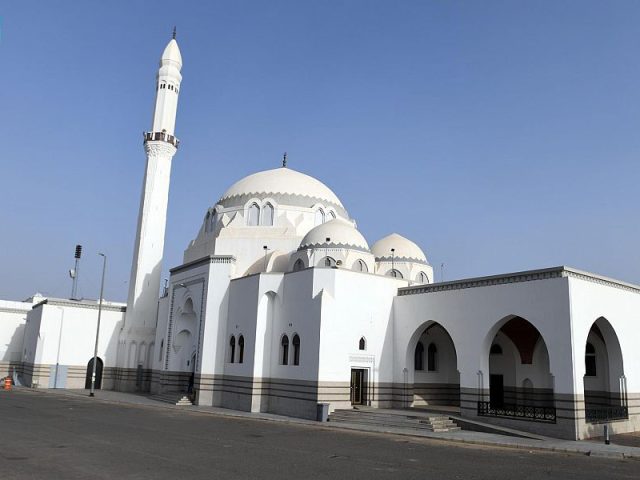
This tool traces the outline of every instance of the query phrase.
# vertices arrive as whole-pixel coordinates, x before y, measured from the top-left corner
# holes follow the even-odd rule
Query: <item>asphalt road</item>
[[[344,431],[309,426],[249,419],[241,419],[152,407],[112,404],[90,399],[15,390],[11,392],[0,391],[0,479],[280,479],[378,479],[382,478],[415,479],[610,479],[617,478],[639,480],[640,462],[486,447],[465,446],[431,440]]]

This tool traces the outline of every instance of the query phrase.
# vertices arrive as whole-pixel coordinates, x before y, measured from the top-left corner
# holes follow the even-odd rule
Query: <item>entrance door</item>
[[[489,379],[490,399],[490,404],[491,408],[500,408],[504,407],[504,388],[503,375],[499,374],[491,374]]]
[[[351,372],[351,387],[350,385],[351,403],[353,405],[366,405],[366,395],[367,373],[366,369],[352,369]]]
[[[97,359],[96,368],[95,389],[101,389],[101,385],[103,366],[103,361],[98,357]],[[87,366],[85,385],[86,390],[91,388],[91,381],[93,370],[93,358],[91,358]]]

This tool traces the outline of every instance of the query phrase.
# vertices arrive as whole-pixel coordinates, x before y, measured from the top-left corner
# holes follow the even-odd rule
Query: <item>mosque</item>
[[[337,195],[319,180],[286,166],[256,173],[233,183],[214,204],[203,209],[202,224],[184,252],[182,264],[171,268],[168,284],[161,290],[161,275],[171,163],[180,145],[174,129],[181,82],[182,58],[175,36],[164,49],[156,81],[156,100],[151,131],[144,134],[146,162],[127,304],[93,301],[35,296],[23,302],[0,301],[0,376],[12,375],[15,381],[32,388],[82,388],[91,386],[98,312],[101,312],[95,387],[186,398],[193,403],[314,419],[318,403],[327,403],[330,410],[363,406],[375,408],[450,408],[471,419],[562,438],[581,439],[600,434],[606,421],[614,432],[640,431],[640,286],[563,266],[529,271],[435,283],[432,268],[422,248],[396,232],[369,244]]]

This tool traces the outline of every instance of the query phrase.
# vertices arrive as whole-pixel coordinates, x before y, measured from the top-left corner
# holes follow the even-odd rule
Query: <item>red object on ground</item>
[[[11,388],[12,382],[11,377],[7,376],[4,380],[4,389],[7,390],[11,390]]]

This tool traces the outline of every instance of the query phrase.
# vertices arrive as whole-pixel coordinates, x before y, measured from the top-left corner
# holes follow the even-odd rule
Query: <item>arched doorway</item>
[[[102,376],[103,368],[103,360],[97,356],[95,385],[95,389],[101,389]],[[93,371],[93,356],[89,361],[87,365],[85,384],[85,389],[91,389],[91,382]]]
[[[599,317],[591,326],[588,334],[584,352],[585,372],[583,380],[584,385],[585,415],[586,421],[592,423],[628,418],[628,412],[626,402],[626,381],[622,353],[617,335],[611,324],[603,317]]]
[[[451,337],[445,328],[439,323],[432,321],[424,324],[415,332],[411,339],[407,356],[408,371],[405,388],[411,389],[404,394],[414,407],[444,406],[460,407],[460,376],[457,367],[457,355],[455,346]]]
[[[527,320],[518,316],[512,316],[504,323],[493,337],[489,347],[489,402],[480,402],[478,411],[480,415],[502,416],[544,421],[555,421],[553,382],[546,343],[537,328]]]

